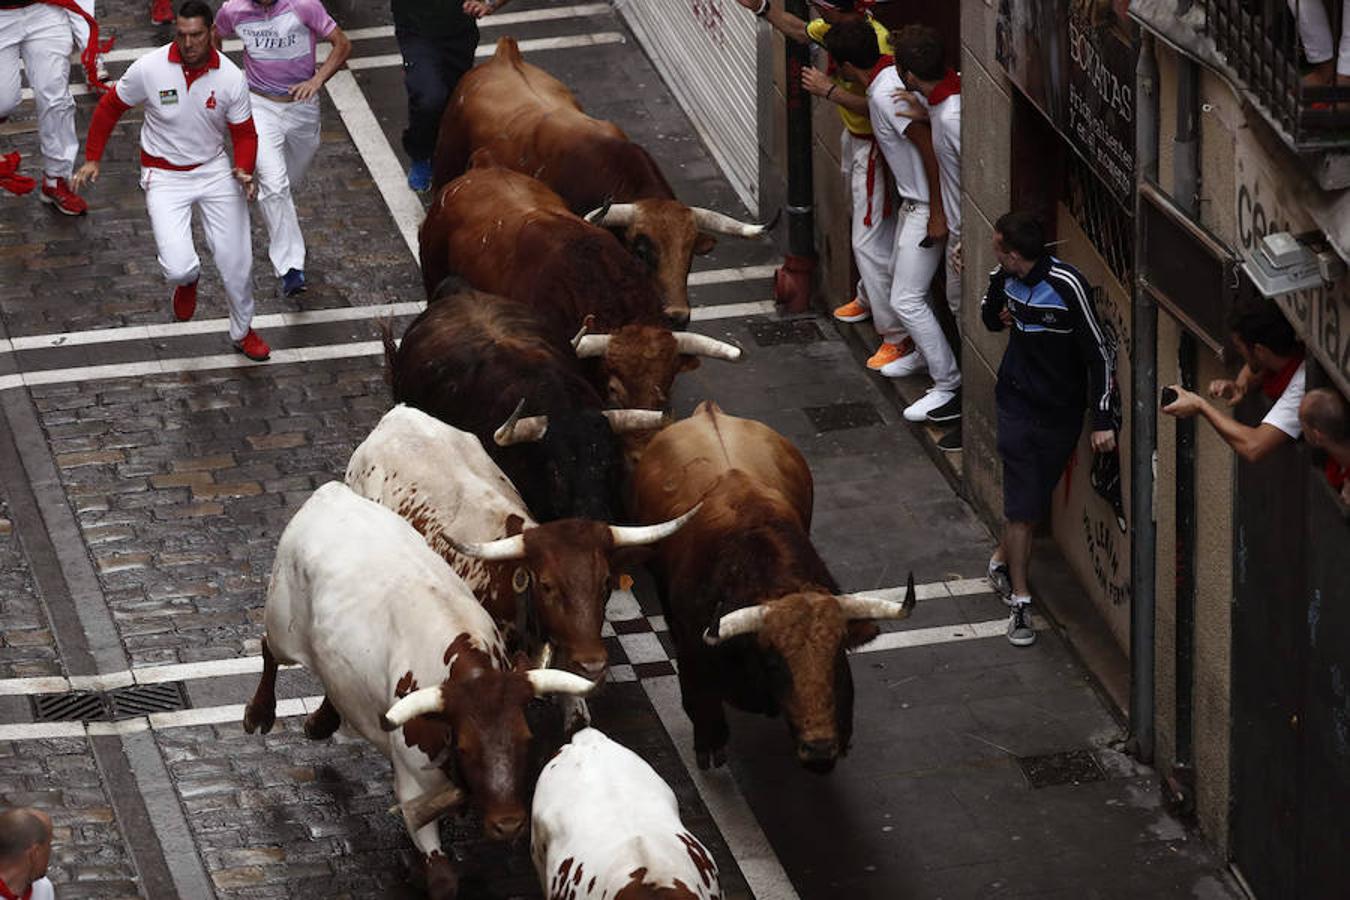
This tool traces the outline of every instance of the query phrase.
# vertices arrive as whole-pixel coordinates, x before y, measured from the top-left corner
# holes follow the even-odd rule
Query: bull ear
[[[693,247],[693,253],[696,255],[705,255],[711,252],[715,247],[717,242],[715,237],[709,234],[700,232],[696,238]]]
[[[880,633],[880,627],[872,620],[855,620],[847,622],[844,644],[846,650],[851,650],[868,643],[875,639]]]

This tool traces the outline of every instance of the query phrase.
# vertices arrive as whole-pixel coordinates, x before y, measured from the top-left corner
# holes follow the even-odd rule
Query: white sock
[[[1011,598],[1013,605],[1020,606],[1030,605],[1032,601],[1031,595],[1027,594],[1018,594],[1014,593]]]

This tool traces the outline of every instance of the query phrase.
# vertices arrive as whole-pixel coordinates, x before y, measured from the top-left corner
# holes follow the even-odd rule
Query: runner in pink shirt
[[[237,36],[243,41],[245,74],[252,97],[253,114],[259,140],[257,167],[258,203],[270,236],[269,256],[284,295],[292,296],[305,290],[305,246],[291,193],[306,173],[320,142],[320,116],[319,93],[324,83],[347,61],[352,45],[319,0],[227,0],[215,17],[217,41]],[[316,66],[316,47],[319,40],[328,40],[334,46],[322,66]]]

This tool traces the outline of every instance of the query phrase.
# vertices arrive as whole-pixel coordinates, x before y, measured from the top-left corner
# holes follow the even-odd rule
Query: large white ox
[[[457,572],[507,633],[522,620],[530,620],[558,650],[558,665],[598,681],[606,671],[607,656],[601,633],[615,560],[625,549],[645,546],[673,534],[692,517],[692,511],[668,522],[642,527],[623,527],[582,519],[563,519],[538,526],[514,487],[473,434],[455,428],[419,410],[400,404],[391,409],[351,457],[345,482],[360,495],[382,504],[405,518]]]
[[[537,783],[532,808],[532,856],[540,882],[547,898],[635,900],[716,900],[721,894],[717,868],[707,848],[682,824],[674,792],[643,759],[592,727],[578,731],[545,767]]]
[[[523,711],[532,697],[550,693],[584,694],[592,683],[562,670],[513,670],[495,624],[464,583],[402,518],[335,481],[320,487],[293,516],[279,542],[266,603],[262,678],[244,716],[244,730],[269,732],[275,720],[275,681],[278,664],[301,664],[324,683],[325,701],[305,722],[305,734],[314,739],[327,738],[343,723],[379,749],[393,764],[396,794],[411,836],[425,858],[430,896],[443,900],[456,896],[458,877],[442,850],[436,821],[416,811],[427,798],[445,798],[458,785],[481,812],[487,837],[508,840],[520,834],[525,824],[530,732]]]

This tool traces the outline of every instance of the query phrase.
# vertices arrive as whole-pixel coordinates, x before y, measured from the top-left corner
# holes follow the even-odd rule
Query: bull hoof
[[[303,728],[306,737],[312,740],[321,740],[331,737],[341,724],[341,717],[326,697],[321,706],[304,719]]]
[[[273,728],[275,721],[275,706],[262,710],[251,703],[246,706],[243,722],[243,728],[246,733],[251,734],[260,729],[263,734],[269,733]]]
[[[454,866],[446,857],[436,854],[426,860],[427,897],[431,900],[456,900],[459,886],[459,876]]]

